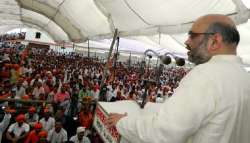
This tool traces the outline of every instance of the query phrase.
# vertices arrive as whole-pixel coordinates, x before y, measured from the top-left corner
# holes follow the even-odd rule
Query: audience
[[[25,114],[25,117],[28,124],[32,127],[34,126],[37,121],[38,123],[39,117],[39,116],[36,112],[36,108],[32,106],[31,106],[28,111],[29,112]]]
[[[2,140],[2,135],[4,131],[5,131],[9,124],[11,116],[11,114],[7,113],[5,113],[4,117],[1,123],[0,124],[0,143]]]
[[[77,134],[71,137],[70,140],[71,141],[75,143],[90,143],[90,139],[89,141],[88,137],[85,136],[85,127],[78,127],[77,130]]]
[[[25,122],[25,115],[21,114],[19,114],[16,118],[16,122],[10,125],[10,126],[7,131],[6,135],[7,139],[14,143],[19,142],[25,141],[24,140],[27,135],[28,135],[30,128],[30,126],[26,123]]]
[[[54,128],[49,131],[47,139],[49,142],[56,143],[63,143],[67,141],[68,140],[67,138],[67,134],[66,130],[62,127],[62,123],[59,119],[58,121],[56,121]]]
[[[42,128],[42,124],[38,122],[34,124],[34,129],[30,132],[29,133],[24,143],[37,143],[39,140],[39,133],[41,132]]]
[[[36,48],[28,46],[22,50],[16,47],[20,46],[10,44],[9,46],[0,48],[0,79],[0,106],[8,106],[11,110],[15,110],[12,115],[1,113],[3,120],[0,124],[0,134],[2,134],[11,122],[6,134],[6,139],[3,135],[3,141],[32,143],[35,142],[43,143],[52,142],[64,142],[69,141],[77,143],[101,142],[99,136],[95,131],[92,126],[94,115],[95,101],[114,102],[120,100],[140,100],[145,91],[145,81],[141,79],[152,79],[157,74],[153,68],[149,68],[144,74],[138,64],[130,65],[130,70],[127,70],[126,65],[119,61],[115,68],[116,72],[111,66],[107,76],[101,88],[102,77],[104,76],[104,70],[105,62],[96,58],[88,58],[76,53],[58,53],[48,49]],[[189,69],[180,67],[164,67],[157,83],[152,83],[147,91],[150,102],[162,102],[170,98],[175,89],[178,85],[179,81],[186,75]],[[16,117],[16,122],[11,121]],[[14,98],[16,102],[9,100]]]
[[[25,38],[26,33],[24,32],[20,32],[22,33],[14,33],[8,34],[0,35],[0,42],[4,41],[13,40],[24,40]]]
[[[44,115],[39,122],[42,124],[44,130],[48,132],[49,131],[55,126],[55,121],[54,117],[52,117],[51,118],[50,113],[48,109],[44,109],[44,114],[43,112]]]

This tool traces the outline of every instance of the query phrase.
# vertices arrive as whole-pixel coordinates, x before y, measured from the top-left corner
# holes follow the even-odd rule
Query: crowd
[[[104,101],[111,102],[119,100],[140,100],[145,90],[145,78],[150,78],[157,74],[153,68],[145,71],[138,67],[130,67],[129,70],[121,63],[117,64],[115,68],[111,66],[107,73],[107,77],[103,81],[105,63],[97,58],[88,58],[75,53],[64,54],[55,52],[47,49],[39,49],[28,47],[21,52],[15,48],[3,48],[0,53],[1,57],[0,79],[0,101],[2,120],[0,124],[0,134],[2,134],[2,142],[26,142],[24,143],[48,142],[55,143],[68,141],[86,143],[90,142],[97,143],[103,142],[93,128],[92,124],[94,116],[95,101]],[[148,88],[147,92],[148,96],[148,101],[153,102],[162,102],[170,97],[178,85],[179,81],[185,76],[188,70],[184,68],[176,67],[164,67],[157,82],[152,83]]]
[[[0,42],[11,40],[24,40],[25,38],[26,32],[21,32],[19,33],[14,33],[8,34],[0,35]]]

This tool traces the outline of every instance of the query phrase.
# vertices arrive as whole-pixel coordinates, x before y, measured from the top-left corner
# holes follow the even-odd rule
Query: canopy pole
[[[89,38],[88,40],[88,59],[90,56],[90,51],[89,42]]]
[[[104,84],[104,82],[107,76],[107,73],[109,64],[108,64],[110,60],[114,45],[118,35],[118,29],[115,29],[114,35],[113,38],[109,51],[106,62],[106,64],[104,68],[104,72],[102,77],[101,86],[101,88]]]
[[[113,66],[113,73],[115,77],[116,73],[117,61],[118,60],[119,52],[119,37],[117,37],[116,48],[116,52],[114,53],[113,62],[112,60],[113,64],[112,62]]]
[[[130,52],[129,59],[128,63],[129,61],[128,65],[129,71],[131,68],[131,50]]]

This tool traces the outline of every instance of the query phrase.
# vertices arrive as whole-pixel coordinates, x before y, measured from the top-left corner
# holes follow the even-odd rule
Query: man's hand
[[[109,116],[106,121],[106,126],[107,124],[108,128],[115,126],[120,119],[128,115],[127,114],[127,113],[122,114],[114,113],[110,113]]]

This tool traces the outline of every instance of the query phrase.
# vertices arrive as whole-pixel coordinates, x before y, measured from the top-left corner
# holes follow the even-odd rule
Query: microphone
[[[180,66],[184,66],[185,64],[185,59],[181,58],[176,58],[175,60],[177,65]]]
[[[168,52],[162,55],[160,55],[156,52],[150,49],[148,49],[144,52],[144,56],[148,56],[151,60],[152,56],[151,54],[148,54],[149,52],[153,53],[161,60],[163,64],[167,65],[171,63],[172,61],[171,57],[174,58],[177,66],[184,66],[185,64],[185,59],[177,56],[172,53]]]
[[[185,64],[185,59],[180,57],[178,57],[173,54],[168,52],[162,55],[160,55],[156,52],[150,49],[149,49],[144,52],[144,56],[148,56],[149,60],[150,58],[151,60],[152,56],[151,54],[147,54],[150,52],[153,53],[161,60],[163,64],[167,65],[171,63],[172,62],[172,58],[174,58],[175,61],[177,66],[184,66]],[[145,88],[145,91],[142,96],[142,103],[140,103],[140,107],[143,108],[144,108],[144,107],[146,103],[147,98],[147,94],[150,84],[157,83],[157,81],[148,79],[143,79]],[[143,61],[141,65],[141,75],[144,73],[142,72],[145,65],[146,65],[145,61]],[[160,76],[160,71],[156,71],[158,72],[157,76]],[[159,77],[155,78],[158,80]],[[159,69],[159,70],[163,70],[161,69],[163,68]]]
[[[152,55],[151,54],[147,54],[148,58],[151,59],[152,57]]]
[[[167,56],[161,56],[159,57],[163,64],[167,65],[171,63],[171,57]]]
[[[171,58],[172,56],[175,60],[177,66],[184,66],[185,64],[185,59],[183,58],[178,57],[174,55],[171,53],[166,53],[163,55],[159,56],[159,57],[161,60],[163,64],[167,65],[171,63]]]

